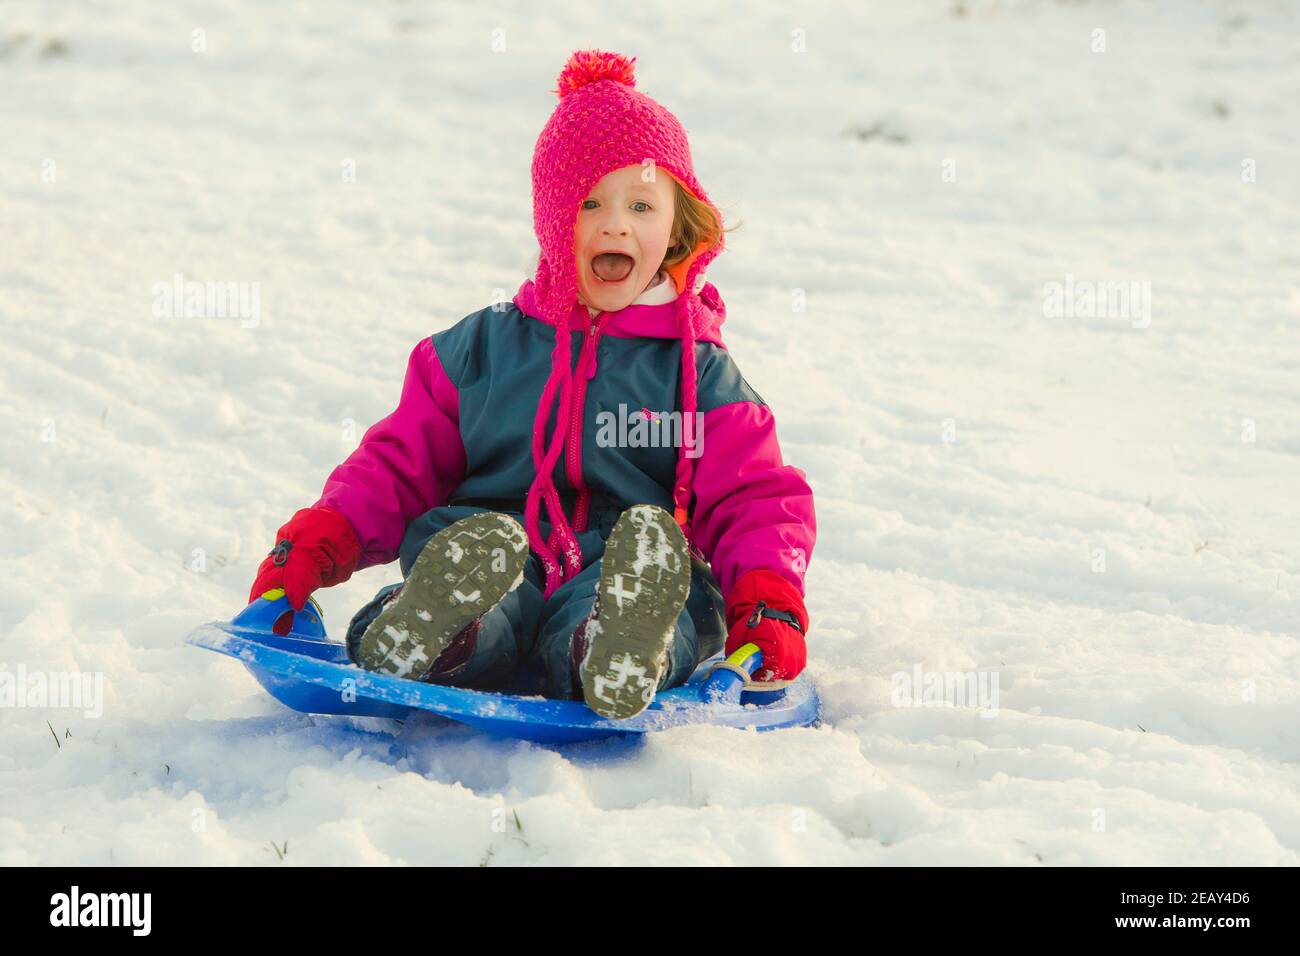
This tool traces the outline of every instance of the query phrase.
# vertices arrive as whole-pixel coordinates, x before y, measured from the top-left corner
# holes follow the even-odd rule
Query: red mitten
[[[754,681],[793,680],[806,666],[805,634],[808,624],[808,617],[801,596],[795,586],[779,574],[765,570],[752,570],[741,576],[734,584],[727,598],[728,637],[725,644],[725,652],[728,656],[747,643],[755,643],[763,653],[763,664],[753,675]]]
[[[283,588],[292,608],[302,611],[310,594],[318,588],[332,586],[346,581],[356,568],[360,553],[360,544],[350,523],[344,516],[328,507],[301,509],[276,533],[277,545],[259,567],[257,576],[250,593],[250,603],[267,591],[276,588]]]

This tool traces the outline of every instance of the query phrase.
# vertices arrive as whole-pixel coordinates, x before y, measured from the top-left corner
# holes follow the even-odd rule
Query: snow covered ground
[[[96,2],[4,4],[0,50],[0,671],[102,673],[103,716],[68,709],[0,706],[0,863],[701,863],[1296,864],[1300,858],[1300,166],[1300,15],[1291,2],[955,2],[733,6],[716,13],[637,1],[598,23],[585,3],[539,17],[529,4]],[[190,627],[237,611],[275,531],[394,402],[411,345],[517,287],[533,251],[528,164],[563,59],[585,45],[638,55],[639,86],[673,108],[691,132],[699,178],[741,227],[710,274],[729,304],[728,343],[748,378],[776,411],[786,458],[806,470],[816,492],[821,537],[809,568],[810,668],[824,692],[825,725],[771,735],[692,727],[630,745],[552,749],[464,732],[301,717],[274,705],[235,662],[181,644]],[[257,283],[256,316],[160,317],[155,284],[186,280]],[[898,675],[974,675],[997,699],[915,707]],[[335,632],[397,568],[389,565],[318,595]],[[1093,318],[1074,293],[1108,282],[1137,282],[1138,296]],[[1072,308],[1056,307],[1051,283],[1070,284]]]

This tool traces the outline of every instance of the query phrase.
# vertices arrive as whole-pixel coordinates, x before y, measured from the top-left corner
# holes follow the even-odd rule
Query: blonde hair
[[[709,247],[715,245],[724,233],[732,231],[739,227],[722,228],[711,207],[694,196],[673,177],[675,193],[674,213],[669,245],[661,269],[668,271],[688,259],[702,241],[707,241]]]

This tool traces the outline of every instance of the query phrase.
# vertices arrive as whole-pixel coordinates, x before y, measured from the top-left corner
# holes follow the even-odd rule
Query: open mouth
[[[598,280],[604,283],[616,284],[625,280],[632,274],[635,264],[634,260],[631,256],[621,253],[610,252],[597,255],[591,261],[591,270]]]

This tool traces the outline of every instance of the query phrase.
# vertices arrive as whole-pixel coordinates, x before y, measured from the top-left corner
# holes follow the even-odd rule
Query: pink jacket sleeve
[[[783,463],[770,407],[751,401],[737,401],[706,412],[702,421],[702,453],[695,463],[693,482],[694,504],[691,524],[695,543],[711,565],[725,600],[737,578],[750,570],[763,569],[782,575],[804,595],[804,575],[817,535],[812,491],[802,470]]]
[[[444,504],[465,475],[466,457],[460,433],[458,391],[446,374],[430,338],[423,339],[411,352],[397,409],[367,430],[356,450],[330,473],[316,506],[332,508],[345,516],[353,527],[362,546],[358,569],[395,560],[407,525],[426,510]]]

